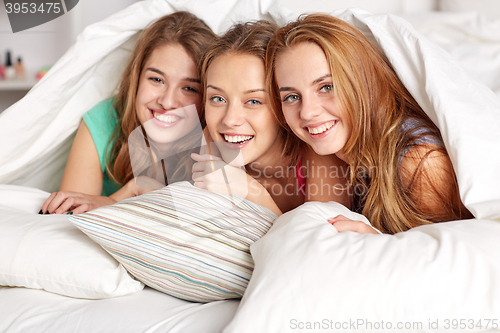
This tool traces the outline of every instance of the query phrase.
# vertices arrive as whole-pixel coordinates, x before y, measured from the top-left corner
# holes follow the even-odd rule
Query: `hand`
[[[62,191],[52,193],[46,200],[42,206],[40,214],[62,214],[67,212],[71,212],[74,214],[78,214],[86,212],[102,206],[114,204],[116,201],[111,198],[104,196],[100,196],[90,195],[78,192],[72,192]]]
[[[128,198],[137,196],[165,187],[165,184],[161,183],[154,179],[146,176],[140,176],[130,180],[121,188],[110,196],[110,198],[117,202]]]
[[[136,196],[140,195],[156,190],[160,189],[166,186],[165,184],[158,181],[150,177],[144,176],[140,176],[130,180],[127,184],[130,188],[128,189],[132,192],[132,196]]]
[[[221,158],[211,155],[205,154],[201,155],[195,154],[191,154],[191,157],[196,161],[192,168],[192,178],[196,187],[219,193],[234,195],[242,198],[246,198],[248,194],[248,189],[249,185],[254,179],[247,175],[245,171],[241,168],[232,166],[224,162]]]
[[[379,234],[375,229],[365,223],[361,221],[356,221],[349,219],[342,215],[339,215],[334,218],[328,219],[328,222],[332,224],[337,230],[339,232],[351,231],[359,233],[366,233]]]

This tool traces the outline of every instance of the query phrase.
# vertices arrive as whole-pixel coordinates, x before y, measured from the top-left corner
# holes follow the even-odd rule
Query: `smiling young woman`
[[[473,217],[461,202],[454,170],[443,143],[439,130],[420,107],[403,85],[395,72],[363,34],[350,24],[326,14],[311,14],[300,18],[277,31],[269,43],[266,59],[267,63],[267,86],[271,95],[271,102],[282,125],[294,132],[297,138],[289,137],[290,142],[299,139],[321,155],[335,155],[350,166],[348,189],[354,189],[352,207],[367,217],[375,228],[387,233],[395,233],[428,223],[468,218]],[[339,217],[330,221],[341,231],[376,232],[363,223]],[[297,147],[291,155],[299,155],[300,145],[288,144]]]
[[[188,12],[177,12],[161,18],[142,32],[130,57],[121,79],[118,95],[100,103],[84,115],[74,141],[66,167],[59,192],[52,193],[42,206],[41,213],[80,213],[149,191],[136,185],[129,149],[129,136],[139,133],[141,139],[148,144],[148,161],[138,161],[143,164],[154,164],[159,151],[169,149],[182,151],[182,147],[200,146],[202,137],[199,116],[201,112],[202,91],[199,70],[199,61],[205,50],[217,37],[204,22]],[[165,167],[173,172],[179,180],[190,179],[192,162],[190,158],[179,159],[174,156]],[[200,130],[194,131],[197,126]]]

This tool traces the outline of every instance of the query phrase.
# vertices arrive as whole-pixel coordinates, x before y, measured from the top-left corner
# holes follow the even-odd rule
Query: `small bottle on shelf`
[[[12,64],[10,51],[7,51],[6,56],[6,60],[5,71],[4,75],[6,80],[12,80],[16,79],[16,71],[13,65]]]
[[[16,76],[18,80],[24,80],[25,78],[25,70],[22,61],[21,57],[18,57],[18,59],[17,63],[15,67]]]

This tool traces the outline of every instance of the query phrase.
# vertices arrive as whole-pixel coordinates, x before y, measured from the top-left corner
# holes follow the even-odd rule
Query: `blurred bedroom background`
[[[4,5],[0,3],[0,64],[5,65],[7,51],[11,52],[11,61],[15,66],[20,56],[25,70],[24,79],[6,80],[0,79],[0,113],[24,96],[37,81],[36,76],[37,72],[53,65],[75,42],[77,37],[86,26],[99,21],[129,6],[138,0],[80,0],[76,6],[66,14],[39,26],[13,34]]]
[[[409,20],[415,27],[456,57],[469,73],[500,94],[500,74],[491,76],[491,66],[488,68],[477,66],[479,58],[470,56],[470,52],[481,53],[500,67],[500,0],[340,0],[282,0],[283,5],[297,13],[318,11],[314,8],[324,8],[325,2],[335,8],[360,7],[374,13],[391,13],[400,15]],[[0,65],[5,65],[8,50],[14,66],[21,57],[25,73],[23,79],[4,80],[0,72],[0,113],[24,96],[37,81],[36,74],[53,65],[75,42],[78,35],[89,25],[102,20],[136,2],[138,0],[80,0],[74,9],[66,14],[39,26],[13,34],[11,29],[5,7],[0,4]],[[482,19],[497,23],[490,30],[492,38],[470,38],[468,31],[462,31],[460,36],[456,35],[445,41],[440,37],[433,38],[433,29],[439,28],[429,23],[419,25],[423,17],[430,18],[437,13],[455,13],[458,12],[477,12]],[[487,43],[489,48],[477,52],[474,43]],[[230,7],[238,0],[215,0],[227,2]],[[460,47],[453,46],[451,41],[461,41]],[[177,1],[176,6],[182,7],[183,1]],[[183,0],[187,1],[206,1],[204,0]],[[464,53],[464,45],[468,47]],[[252,2],[257,0],[242,0]],[[482,74],[489,74],[488,78]]]

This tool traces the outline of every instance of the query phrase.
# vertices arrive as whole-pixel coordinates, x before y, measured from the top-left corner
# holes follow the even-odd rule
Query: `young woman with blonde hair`
[[[137,185],[134,177],[133,162],[138,169],[149,164],[157,164],[162,157],[160,151],[168,149],[181,152],[184,147],[190,148],[200,146],[202,137],[199,116],[201,112],[201,97],[202,91],[199,72],[199,62],[205,50],[217,37],[205,23],[192,14],[185,12],[177,12],[160,18],[141,33],[123,74],[117,95],[100,103],[84,115],[72,146],[59,192],[52,193],[43,205],[40,213],[80,213],[149,191]],[[161,161],[164,173],[173,174],[175,179],[184,180],[191,178],[192,159],[175,156]],[[130,135],[139,133],[138,139],[145,141],[146,155],[131,161],[129,142]]]
[[[436,222],[472,218],[471,214],[462,204],[453,167],[445,148],[439,130],[406,89],[391,66],[363,34],[350,24],[326,14],[311,14],[300,18],[277,31],[269,43],[267,54],[267,85],[276,114],[282,125],[293,132],[298,138],[289,137],[289,146],[296,147],[292,155],[297,156],[304,145],[297,142],[301,140],[321,155],[335,155],[349,165],[350,171],[344,189],[354,192],[350,207],[366,216],[374,227],[385,233],[397,233],[417,226]],[[348,220],[341,215],[329,221],[340,231],[376,232],[362,222]]]
[[[206,131],[213,141],[211,155],[192,155],[197,162],[193,167],[193,178],[195,186],[213,191],[226,193],[229,186],[232,195],[240,196],[269,208],[279,215],[300,205],[309,197],[322,201],[321,193],[310,194],[307,188],[301,188],[301,183],[297,181],[295,164],[285,145],[287,133],[279,125],[274,115],[268,92],[265,88],[265,55],[267,44],[277,27],[266,20],[235,25],[223,36],[207,50],[202,62],[202,75],[204,87],[204,116],[206,120]],[[224,169],[225,178],[213,170]],[[215,156],[214,150],[220,150],[220,157]],[[321,161],[317,160],[315,165],[319,165]]]

